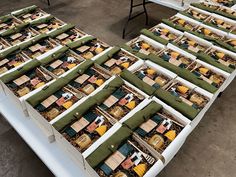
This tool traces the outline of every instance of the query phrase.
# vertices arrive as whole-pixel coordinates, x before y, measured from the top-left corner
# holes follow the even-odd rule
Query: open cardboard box
[[[113,47],[112,49],[105,53],[101,56],[96,59],[95,62],[106,70],[112,75],[117,75],[121,73],[123,69],[126,69],[131,70],[137,67],[138,67],[144,63],[144,61],[133,54],[121,48],[117,47]]]
[[[8,73],[0,78],[1,82],[2,89],[0,91],[1,93],[10,99],[14,102],[16,107],[20,109],[22,111],[28,116],[25,105],[23,101],[24,100],[28,99],[31,96],[38,92],[42,89],[42,86],[39,86],[34,88],[32,87],[33,90],[29,91],[28,93],[21,96],[22,95],[15,95],[17,94],[13,92],[7,84],[9,83],[14,84],[14,80],[16,82],[21,82],[22,79],[20,80],[18,79],[24,77],[23,85],[28,83],[32,80],[28,80],[30,73],[36,73],[37,68],[41,70],[45,74],[51,78],[47,82],[46,81],[44,86],[46,87],[55,81],[55,77],[54,79],[50,72],[47,71],[40,67],[40,63],[38,61],[34,60],[29,62],[23,66],[19,68],[11,70],[12,71]],[[20,86],[16,86],[19,87],[20,89]]]
[[[145,55],[149,55],[150,53],[158,55],[164,48],[165,50],[165,46],[155,41],[154,40],[143,35],[140,35],[140,36],[126,43],[134,52],[139,52]],[[146,46],[147,43],[147,48]],[[142,46],[143,45],[145,46]]]
[[[112,47],[99,39],[94,37],[90,35],[85,35],[76,41],[71,43],[67,44],[68,47],[76,53],[83,59],[88,60],[95,60],[100,57],[111,49]]]
[[[25,55],[20,51],[19,47],[15,46],[10,48],[4,52],[0,53],[0,77],[11,72],[20,68],[31,61],[31,59]]]
[[[222,77],[223,79],[224,77],[224,81],[222,83],[218,88],[219,88],[218,92],[223,92],[224,88],[226,88],[226,85],[228,85],[229,81],[230,74],[224,71],[209,64],[204,62],[205,61],[197,60],[196,61],[196,62],[206,68],[207,68],[213,72],[211,73],[214,73]]]
[[[66,24],[66,23],[59,19],[51,15],[49,16],[35,20],[35,21],[30,23],[31,27],[37,31],[42,34],[49,34],[67,25]]]
[[[52,39],[47,37],[47,35],[42,34],[40,35],[35,37],[34,39],[24,43],[18,46],[22,49],[22,53],[23,53],[29,57],[29,58],[34,59],[40,60],[61,49],[63,46],[57,43]]]
[[[144,64],[131,70],[132,72],[149,85],[155,88],[162,87],[162,88],[164,87],[175,78],[177,77],[177,75],[170,71],[150,61],[145,61]],[[152,73],[148,73],[148,71],[150,72]],[[154,74],[153,72],[154,70]]]
[[[66,44],[80,40],[81,37],[88,35],[89,34],[87,34],[76,27],[74,26],[76,25],[68,24],[66,25],[61,27],[54,31],[49,34],[50,37],[54,39],[59,43],[63,45],[67,45]]]
[[[10,14],[3,16],[0,17],[0,34],[1,34],[6,31],[10,29],[12,29],[17,26],[23,23],[21,22],[23,21],[21,21]]]
[[[98,163],[103,162],[111,155],[117,150],[125,143],[128,138],[131,142],[147,153],[151,156],[156,158],[156,161],[143,175],[146,177],[156,176],[164,167],[174,156],[178,151],[181,146],[182,146],[191,130],[191,126],[189,125],[190,121],[172,108],[167,105],[161,101],[154,97],[148,100],[145,104],[143,104],[142,108],[127,119],[123,122],[123,126],[115,132],[111,134],[109,139],[99,145],[96,150],[92,152],[92,153],[85,157],[89,164],[91,164],[97,171],[100,165],[97,166]],[[178,122],[179,124],[183,125],[183,129],[169,145],[161,152],[156,151],[156,150],[142,139],[140,137],[137,133],[132,137],[132,131],[135,131],[140,125],[148,120],[149,116],[144,120],[141,119],[141,117],[144,113],[145,109],[149,109],[152,104],[156,103],[160,105],[160,110],[156,112],[152,111],[151,115],[161,111],[167,114],[174,118],[174,122]],[[95,158],[99,153],[100,149],[104,149],[104,154],[106,158],[102,156]],[[113,147],[113,152],[106,152],[105,148]],[[121,137],[123,133],[122,141],[119,141],[119,137]],[[113,146],[111,144],[116,142],[117,143]],[[127,124],[129,128],[130,126],[130,130],[127,129]],[[133,123],[134,119],[136,120],[134,125]],[[159,108],[155,107],[154,110]],[[114,139],[116,136],[116,140]],[[147,113],[148,114],[151,112]]]
[[[33,40],[41,33],[39,33],[28,25],[28,23],[24,23],[11,30],[7,30],[7,31],[2,33],[1,35],[4,40],[11,46],[16,46],[14,45],[20,46],[22,44],[31,40]]]
[[[68,152],[71,157],[76,156],[76,154],[82,154],[65,139],[61,133],[65,133],[67,129],[71,126],[77,121],[81,120],[83,116],[90,115],[91,112],[94,112],[95,108],[100,110],[99,115],[103,115],[105,119],[109,120],[112,125],[109,130],[106,131],[101,137],[97,139],[87,148],[83,149],[83,156],[86,157],[98,147],[98,146],[109,138],[111,134],[121,127],[121,123],[125,120],[143,107],[144,103],[148,101],[148,96],[144,93],[127,82],[121,79],[116,77],[116,78],[110,81],[107,86],[106,86],[94,95],[89,95],[87,99],[82,103],[75,108],[72,112],[58,120],[53,124],[54,128],[55,126],[54,133],[56,139],[56,143],[60,143],[62,147]],[[143,97],[141,102],[136,105],[136,107],[117,119],[109,113],[103,111],[105,110],[101,107],[109,97],[113,94],[123,86],[129,87],[134,91],[139,94]],[[77,116],[73,118],[73,114]],[[102,98],[101,95],[105,95]],[[82,129],[80,132],[85,130]],[[114,83],[118,85],[115,86]],[[118,84],[117,83],[118,79]]]
[[[24,22],[32,22],[41,18],[43,18],[51,15],[49,14],[38,7],[34,5],[21,9],[11,12],[13,13],[10,13],[18,19]]]
[[[205,11],[203,10],[190,5],[189,8],[182,12],[179,13],[181,13],[188,16],[188,17],[193,18],[199,21],[204,21],[210,17],[211,13],[207,11]]]
[[[230,51],[217,46],[212,46],[211,50],[208,51],[208,55],[214,58],[215,60],[217,55],[217,53],[223,53],[224,57],[229,58],[230,58],[230,61],[231,59],[233,63],[235,63],[233,66],[235,66],[236,68],[236,54],[235,53]],[[235,77],[236,73],[236,69],[234,69],[234,70],[228,77],[227,81],[225,81],[226,83],[224,87],[222,87],[222,90],[226,90],[225,89],[232,81]],[[224,60],[219,59],[219,57],[217,57],[217,60],[221,63],[222,63],[227,66],[230,64]]]
[[[235,27],[236,29],[236,23],[235,21],[220,15],[212,13],[210,18],[205,21],[205,22],[208,26],[209,23],[209,25],[218,29],[226,32],[230,32],[234,33],[236,32]]]
[[[163,23],[161,23],[157,25],[148,30],[142,30],[141,33],[165,45],[170,42],[174,42],[180,38],[183,34],[183,33]]]
[[[184,36],[175,43],[179,46],[179,47],[189,51],[192,53],[205,52],[212,46],[212,43],[196,36],[187,32],[184,32]],[[192,40],[194,44],[191,44]]]

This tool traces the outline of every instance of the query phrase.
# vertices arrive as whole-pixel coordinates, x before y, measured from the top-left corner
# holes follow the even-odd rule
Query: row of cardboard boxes
[[[217,96],[221,92],[225,89],[235,76],[235,54],[217,46],[212,41],[208,42],[192,34],[178,31],[164,24],[160,24],[151,29],[141,31],[149,37],[142,35],[126,44],[122,49],[118,47],[111,47],[99,40],[80,31],[73,43],[70,39],[71,33],[66,32],[76,30],[73,25],[66,25],[51,33],[39,35],[30,40],[9,48],[0,53],[7,65],[11,60],[19,56],[25,59],[22,65],[13,65],[13,69],[1,75],[1,95],[15,101],[15,106],[20,109],[41,128],[51,142],[55,141],[79,164],[83,163],[90,168],[87,163],[94,168],[99,176],[127,176],[131,174],[135,176],[155,176],[168,163],[184,142],[189,133],[193,130]],[[99,155],[103,153],[103,158]],[[190,38],[191,42],[187,42]]]

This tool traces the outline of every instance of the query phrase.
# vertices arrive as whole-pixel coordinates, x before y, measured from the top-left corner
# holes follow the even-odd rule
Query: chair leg
[[[47,3],[49,7],[50,5],[50,0],[47,0]]]
[[[125,37],[126,29],[131,18],[132,13],[133,9],[133,0],[130,1],[130,6],[129,15],[127,20],[124,26],[122,36],[123,40]]]
[[[148,25],[148,15],[146,7],[146,0],[143,0],[143,7],[146,19],[146,25]]]

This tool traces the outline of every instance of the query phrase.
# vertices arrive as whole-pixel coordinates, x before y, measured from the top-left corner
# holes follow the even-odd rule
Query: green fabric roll
[[[44,58],[40,60],[40,63],[43,65],[45,65],[58,58],[64,54],[69,48],[65,46],[63,46],[63,47],[55,52]]]
[[[36,26],[43,23],[48,23],[52,18],[53,20],[54,16],[50,15],[44,18],[40,18],[37,20],[30,22],[31,26]]]
[[[222,40],[217,40],[216,39],[215,44],[221,47],[229,50],[233,52],[236,52],[236,48],[235,48],[230,45],[226,43],[221,41]]]
[[[134,114],[134,115],[124,122],[124,126],[125,125],[129,128],[134,131],[136,129],[143,123],[145,122],[158,112],[160,110],[163,108],[162,105],[159,104],[154,101],[153,101],[150,103],[145,107],[141,110],[140,110]]]
[[[66,24],[66,25],[61,27],[56,30],[51,32],[49,35],[51,38],[54,38],[59,35],[75,27],[75,25],[71,24]]]
[[[160,37],[156,35],[152,32],[146,29],[142,29],[144,30],[141,30],[141,34],[145,35],[150,38],[164,45],[166,45],[170,42],[169,41]]]
[[[9,48],[3,52],[0,53],[0,59],[4,59],[5,57],[19,49],[19,47],[18,46],[14,46]]]
[[[24,49],[30,46],[35,44],[40,40],[48,37],[48,35],[46,34],[41,34],[35,37],[29,41],[23,43],[19,45],[20,49]]]
[[[229,73],[231,73],[235,70],[234,69],[226,66],[218,62],[213,58],[206,54],[202,52],[201,52],[197,54],[197,58],[216,67],[220,69]]]
[[[131,72],[125,69],[124,69],[120,76],[126,80],[131,83],[135,86],[143,91],[147,94],[149,95],[153,95],[154,91],[155,93],[155,88],[154,88],[141,80],[134,74]]]
[[[92,168],[94,168],[97,166],[107,158],[118,149],[122,142],[123,142],[129,138],[132,134],[132,130],[126,127],[121,127],[118,131],[114,133],[111,137],[102,144],[93,152],[86,158],[87,162],[89,163]]]
[[[231,73],[235,70],[222,64],[218,62],[213,58],[206,54],[202,52],[200,52],[196,53],[185,48],[181,46],[174,42],[172,42],[172,44],[196,56],[197,58],[198,59],[199,59],[216,67],[220,69],[229,73]]]
[[[53,124],[54,128],[59,131],[63,130],[67,125],[81,117],[84,113],[85,113],[92,107],[96,105],[96,100],[92,97],[89,98],[84,102],[74,109],[64,116],[59,120]]]
[[[90,41],[97,39],[96,38],[92,36],[89,36],[85,37],[77,41],[67,44],[68,47],[72,49],[79,47],[85,44]]]
[[[107,61],[107,60],[111,58],[117,53],[120,51],[120,47],[113,47],[113,48],[98,58],[94,61],[96,64],[101,65]]]
[[[58,79],[54,82],[48,86],[43,88],[43,89],[26,100],[30,105],[34,107],[39,104],[47,98],[53,94],[57,91],[59,90],[67,84],[67,81],[65,79],[61,78]]]
[[[7,74],[1,77],[0,80],[2,80],[3,83],[7,83],[15,79],[16,79],[21,76],[28,71],[36,67],[40,66],[40,62],[36,60],[33,60],[23,66],[14,71]]]
[[[21,31],[25,28],[27,28],[28,25],[29,27],[29,23],[25,23],[21,24],[15,27],[4,32],[0,34],[1,37],[3,37],[11,35],[15,33],[19,33]]]
[[[116,90],[124,83],[122,79],[118,77],[117,77],[113,80],[107,85],[99,92],[93,96],[92,96],[85,101],[60,119],[60,120],[53,124],[54,127],[59,131],[61,130],[70,123],[74,120],[75,120],[79,118],[90,108],[96,105],[98,105],[104,101]]]
[[[231,31],[229,30],[228,30],[222,27],[218,27],[218,26],[213,24],[209,22],[203,22],[203,24],[207,25],[222,31],[229,33]]]
[[[169,26],[171,26],[171,27],[176,29],[182,32],[186,32],[184,31],[188,32],[191,32],[191,30],[185,28],[179,25],[174,24],[173,22],[168,19],[162,19],[162,22]]]
[[[4,23],[5,22],[11,19],[13,19],[12,15],[10,14],[5,15],[0,17],[0,22]]]
[[[181,99],[176,97],[172,95],[171,94],[171,93],[160,88],[153,94],[157,97],[164,102],[178,111],[191,120],[192,120],[198,115],[199,111],[190,106],[183,102],[182,101]]]
[[[32,6],[27,7],[19,10],[18,12],[18,10],[14,12],[11,13],[14,14],[16,16],[23,15],[21,14],[26,14],[36,9],[38,7],[36,5],[32,5]]]
[[[80,75],[81,75],[90,67],[94,64],[94,61],[90,60],[86,60],[86,61],[82,63],[72,71],[64,77],[66,79],[70,81],[74,79]]]

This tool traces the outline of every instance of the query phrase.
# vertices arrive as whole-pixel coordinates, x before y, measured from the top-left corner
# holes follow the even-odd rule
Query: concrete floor
[[[158,177],[181,177],[185,176],[192,177],[234,177],[236,173],[236,115],[236,89],[236,80],[225,91],[221,98],[217,99],[213,106],[209,110],[200,124],[189,137],[185,144],[177,155],[161,173]],[[119,0],[82,0],[78,1],[68,0],[53,0],[51,7],[47,7],[46,3],[42,0],[0,0],[0,16],[20,8],[35,4],[52,14],[68,23],[76,24],[87,33],[92,34],[112,45],[121,44],[137,36],[140,29],[144,28],[144,17],[140,17],[130,24],[128,32],[134,31],[128,35],[126,40],[121,39],[121,35],[122,27],[127,17],[129,1]],[[47,168],[14,130],[10,126],[0,115],[0,177],[48,177],[53,176]],[[150,27],[160,22],[160,19],[169,17],[175,14],[176,11],[156,5],[148,5],[148,10],[150,14]]]

